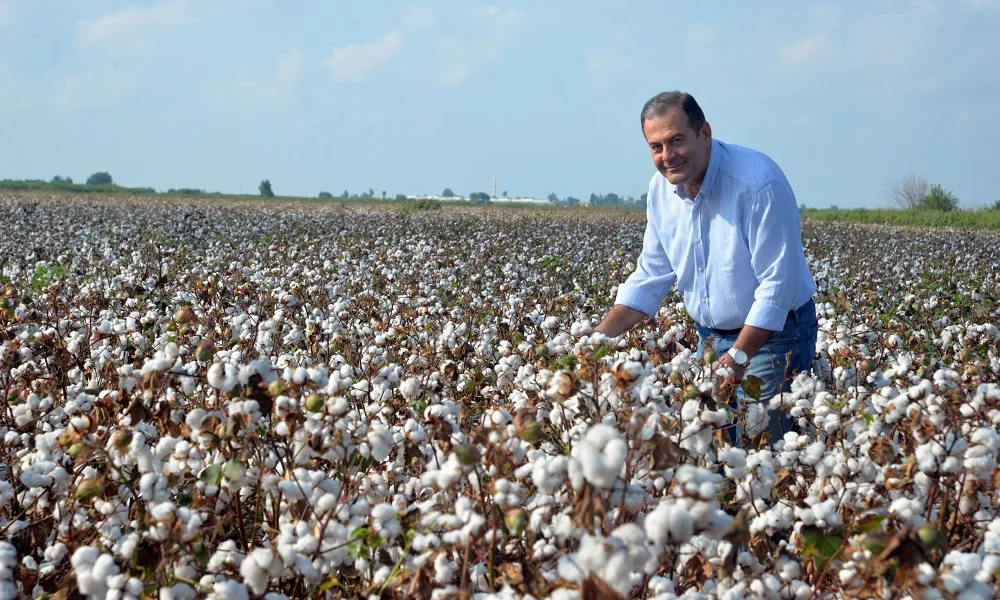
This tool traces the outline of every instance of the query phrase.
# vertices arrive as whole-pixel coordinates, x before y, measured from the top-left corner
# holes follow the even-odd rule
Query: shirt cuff
[[[621,304],[642,312],[651,317],[655,317],[661,302],[657,297],[640,288],[623,285],[618,290],[616,297],[615,304]]]
[[[758,300],[753,303],[744,324],[763,329],[773,331],[779,331],[783,329],[789,313],[791,309],[775,306]]]

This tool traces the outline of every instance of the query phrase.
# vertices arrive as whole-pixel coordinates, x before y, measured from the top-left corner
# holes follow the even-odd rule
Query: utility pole
[[[496,177],[494,174],[493,178],[493,182],[492,197],[494,198],[498,197],[496,195],[497,184],[496,186]]]

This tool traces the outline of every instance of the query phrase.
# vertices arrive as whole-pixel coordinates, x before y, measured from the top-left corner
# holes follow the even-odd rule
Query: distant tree
[[[62,177],[57,175],[52,178],[51,183],[58,184],[73,184],[72,178],[68,177]]]
[[[349,191],[345,189],[342,194],[341,197],[344,199],[348,199],[350,196],[348,192]]]
[[[489,204],[491,199],[490,195],[484,192],[472,192],[469,197],[471,203],[476,204]]]
[[[96,172],[89,176],[86,182],[86,185],[112,185],[113,181],[112,177],[109,173],[105,172]]]
[[[318,197],[322,199],[332,199],[333,195],[330,193],[325,191],[321,191]]]
[[[554,192],[549,194],[547,198],[549,202],[554,204],[558,204],[560,201],[559,197],[558,197]]]
[[[369,188],[367,195],[368,198],[374,198],[374,190],[371,188]]]
[[[806,209],[807,208],[805,204],[804,203],[800,203],[799,206],[799,210],[802,211]]]
[[[947,211],[957,210],[958,206],[958,198],[950,191],[945,189],[938,184],[931,184],[929,193],[922,197],[919,204],[919,208],[926,210]]]
[[[266,179],[261,181],[258,189],[259,189],[260,196],[268,198],[274,197],[274,192],[273,192],[271,184],[269,180]]]
[[[502,193],[502,197],[507,199],[508,193],[505,189]]]
[[[1000,211],[1000,199],[997,199],[993,204],[988,207],[988,210],[995,211]]]
[[[407,196],[404,194],[397,194],[394,199],[398,202],[404,202],[407,200]]]
[[[580,204],[580,200],[573,196],[567,196],[564,200],[565,206],[577,206]]]
[[[830,204],[829,210],[831,210],[835,211],[840,210],[838,205],[834,204],[832,204],[831,206]]]
[[[892,205],[901,209],[916,209],[920,207],[922,199],[930,193],[929,185],[926,179],[915,175],[912,173],[898,180],[890,182],[888,195]]]
[[[443,191],[441,195],[446,198],[450,198],[455,196],[454,192],[452,191],[450,187],[446,187]]]
[[[385,200],[387,196],[387,192],[384,190],[382,190],[381,195],[382,199]]]

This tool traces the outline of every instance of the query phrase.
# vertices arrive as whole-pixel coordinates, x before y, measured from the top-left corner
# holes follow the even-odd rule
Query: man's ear
[[[712,133],[710,124],[706,121],[704,122],[700,132],[700,134],[710,141]]]

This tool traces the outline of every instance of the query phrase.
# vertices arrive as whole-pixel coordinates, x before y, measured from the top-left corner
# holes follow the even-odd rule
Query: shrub
[[[921,198],[919,208],[927,210],[948,211],[956,210],[958,207],[958,198],[950,191],[937,184],[932,184],[929,192]]]
[[[113,178],[108,172],[96,172],[89,176],[86,181],[86,185],[113,185]]]

